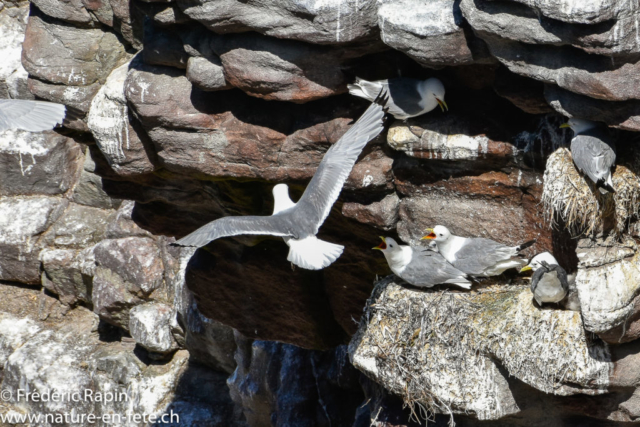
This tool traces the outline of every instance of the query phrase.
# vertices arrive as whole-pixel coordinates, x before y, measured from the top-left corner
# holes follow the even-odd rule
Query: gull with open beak
[[[394,274],[410,284],[419,287],[432,287],[439,284],[454,285],[467,289],[471,288],[472,283],[467,279],[467,275],[455,268],[450,264],[438,253],[423,247],[414,247],[406,245],[399,245],[393,238],[387,237],[379,237],[383,240],[381,244],[373,248],[382,252],[386,259],[390,268]]]
[[[427,113],[439,106],[443,112],[449,109],[445,100],[445,88],[441,81],[435,77],[424,80],[400,77],[386,80],[368,81],[357,78],[355,83],[348,85],[349,93],[356,96],[369,100],[375,99],[382,89],[387,89],[389,94],[388,112],[398,119],[405,120]]]
[[[526,265],[528,261],[517,257],[519,252],[534,244],[535,240],[530,241],[514,247],[510,247],[492,240],[484,238],[469,238],[453,235],[446,227],[439,225],[431,229],[426,229],[428,234],[421,238],[435,241],[439,252],[446,260],[459,270],[474,277],[486,277],[499,275],[508,269],[515,268],[519,269]]]
[[[558,263],[554,256],[548,252],[543,252],[532,258],[529,264],[521,269],[522,273],[533,269],[534,273],[531,279],[531,290],[535,299],[540,307],[544,303],[558,303],[566,297],[569,291],[570,285],[570,281],[575,281],[575,275],[568,276],[566,272]]]

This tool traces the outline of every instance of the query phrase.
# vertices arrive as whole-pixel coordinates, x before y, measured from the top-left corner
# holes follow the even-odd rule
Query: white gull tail
[[[300,240],[292,239],[285,239],[287,244],[290,248],[287,260],[302,268],[313,270],[318,270],[326,267],[333,263],[342,253],[344,249],[343,246],[327,242],[319,239],[315,236],[310,236]]]

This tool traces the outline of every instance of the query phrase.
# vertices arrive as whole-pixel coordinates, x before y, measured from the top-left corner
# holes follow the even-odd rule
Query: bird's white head
[[[450,231],[444,226],[438,225],[432,229],[426,229],[428,234],[421,238],[421,240],[433,240],[436,242],[444,242],[448,240],[451,235]]]
[[[563,128],[571,128],[575,135],[577,135],[587,131],[597,126],[597,123],[592,121],[583,119],[575,118],[570,118],[567,123],[562,124],[560,127]]]
[[[274,198],[274,206],[273,213],[274,215],[291,207],[295,205],[295,204],[290,198],[287,184],[278,184],[273,187],[272,193]]]
[[[399,245],[393,238],[389,237],[381,237],[382,243],[376,247],[372,248],[374,249],[382,251],[386,259],[391,268],[400,268],[405,265],[410,261],[410,255],[408,258],[403,248],[403,246]]]
[[[558,265],[558,262],[552,254],[548,252],[544,252],[537,255],[530,260],[529,264],[521,269],[521,273],[530,270],[536,271],[542,266],[542,262],[546,262],[550,266],[554,265]]]
[[[443,84],[439,79],[435,78],[430,78],[423,83],[422,88],[423,92],[423,96],[428,98],[430,97],[434,98],[442,110],[443,112],[449,109],[445,101],[445,88]]]

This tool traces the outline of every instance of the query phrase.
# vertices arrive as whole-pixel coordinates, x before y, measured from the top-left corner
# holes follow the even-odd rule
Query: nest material
[[[549,157],[544,176],[544,185],[542,197],[542,201],[545,207],[546,219],[557,226],[561,219],[572,236],[589,235],[595,235],[604,228],[608,220],[612,220],[614,232],[621,235],[631,220],[637,217],[639,211],[640,191],[640,178],[625,166],[617,165],[612,177],[615,193],[601,194],[589,178],[582,175],[574,165],[570,152],[567,148],[560,148]]]
[[[502,365],[511,375],[543,392],[564,395],[577,393],[596,394],[604,392],[609,378],[610,360],[606,346],[592,342],[585,334],[579,313],[561,310],[541,310],[533,305],[530,291],[524,286],[493,286],[469,292],[455,292],[432,289],[427,291],[405,288],[394,283],[392,276],[378,283],[365,311],[360,328],[350,344],[350,353],[355,366],[390,391],[401,396],[414,415],[428,419],[431,413],[454,413],[471,413],[481,420],[497,419],[521,411],[498,364]]]

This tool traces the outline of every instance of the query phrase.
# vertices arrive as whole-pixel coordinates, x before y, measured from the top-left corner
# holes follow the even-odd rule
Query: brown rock
[[[163,284],[163,266],[158,248],[151,238],[130,237],[114,240],[104,240],[97,245],[94,250],[96,266],[91,299],[93,303],[94,310],[103,320],[126,329],[129,325],[129,310],[134,306],[149,299],[151,293]]]
[[[243,34],[216,37],[211,39],[211,48],[220,57],[228,83],[250,95],[268,100],[288,101],[302,103],[346,92],[346,82],[341,70],[340,51],[293,41],[279,40],[253,34]]]
[[[48,245],[63,248],[84,248],[95,244],[101,241],[104,237],[106,226],[114,215],[113,211],[105,210],[81,205],[74,203],[70,203],[68,207],[57,221],[56,220],[42,236],[42,241]]]
[[[22,58],[23,66],[33,76],[55,84],[84,87],[89,86],[97,82],[103,83],[114,68],[124,62],[125,56],[125,49],[114,34],[97,29],[82,29],[64,25],[51,20],[45,20],[37,14],[31,14],[26,31]],[[70,87],[64,90],[72,92],[74,88]]]
[[[233,88],[226,80],[224,73],[222,64],[219,58],[211,56],[211,58],[199,57],[191,57],[188,59],[186,77],[192,84],[200,89],[208,91],[224,90]]]
[[[11,130],[0,133],[0,196],[27,195],[47,195],[62,194],[68,191],[78,180],[81,172],[84,155],[79,144],[68,138],[51,131],[35,133],[18,130]]]
[[[358,221],[386,231],[394,229],[399,219],[398,212],[400,200],[394,192],[393,194],[385,196],[382,200],[373,202],[368,204],[352,203],[344,203],[342,209],[342,214],[348,218],[352,218]]]

